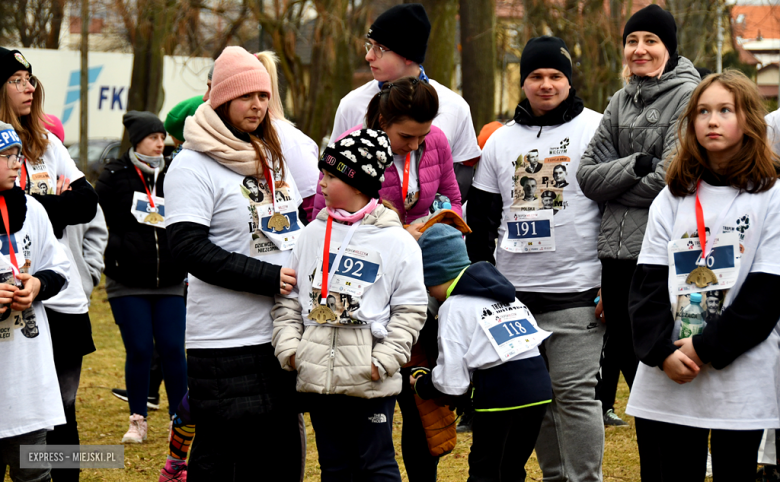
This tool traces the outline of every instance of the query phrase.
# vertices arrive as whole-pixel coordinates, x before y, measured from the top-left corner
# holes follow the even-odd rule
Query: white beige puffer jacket
[[[376,398],[396,395],[400,393],[403,381],[399,369],[410,360],[411,348],[415,343],[426,319],[427,304],[391,306],[390,320],[387,326],[388,335],[382,340],[375,339],[370,329],[359,329],[318,326],[303,326],[302,308],[298,299],[278,296],[272,314],[274,320],[273,343],[276,355],[284,369],[292,371],[289,358],[296,354],[297,391],[324,394],[340,394],[363,398]],[[380,205],[362,220],[362,224],[372,224],[380,228],[403,227],[396,213]],[[420,249],[412,242],[409,249],[418,249],[420,273],[406,271],[396,274],[406,279],[423,279]],[[380,381],[371,381],[371,363],[376,365],[380,374]],[[316,218],[321,221],[327,221],[327,210],[322,210]],[[398,230],[398,236],[409,236],[405,232]],[[423,291],[421,298],[427,299]]]

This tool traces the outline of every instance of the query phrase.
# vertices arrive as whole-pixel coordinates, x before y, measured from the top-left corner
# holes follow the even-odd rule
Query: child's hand
[[[70,180],[63,175],[58,177],[56,189],[56,194],[59,195],[66,191],[71,190],[70,184]]]
[[[39,279],[27,273],[19,273],[18,278],[23,284],[23,289],[16,291],[13,297],[13,303],[11,304],[11,308],[16,311],[24,311],[30,307],[40,291],[41,284]]]
[[[422,234],[422,232],[420,232],[420,228],[422,228],[424,224],[422,223],[417,223],[409,225],[405,228],[406,231],[414,237],[415,241],[419,240]]]
[[[667,375],[671,379],[677,383],[682,384],[690,382],[697,376],[700,370],[694,361],[678,349],[666,358],[663,363],[663,370]]]
[[[285,295],[289,295],[296,284],[296,274],[294,269],[288,268],[281,268],[280,273],[280,294]]]
[[[372,381],[379,381],[380,379],[380,375],[377,367],[372,362],[371,371],[371,377]]]
[[[423,375],[420,375],[416,376],[410,375],[409,378],[409,382],[413,389],[414,389],[416,384],[417,378],[418,378]]]
[[[7,305],[13,302],[14,294],[20,289],[14,285],[6,284],[0,284],[0,304],[2,305],[0,308],[0,313],[5,313],[9,308]]]
[[[695,350],[693,345],[692,338],[688,337],[674,342],[675,346],[679,347],[679,350],[689,358],[700,367],[704,364],[698,356]]]

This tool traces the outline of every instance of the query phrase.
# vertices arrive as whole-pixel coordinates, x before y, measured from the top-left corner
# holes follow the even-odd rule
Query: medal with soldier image
[[[298,210],[292,192],[292,186],[283,180],[277,180],[273,183],[269,182],[270,176],[269,169],[265,169],[266,183],[259,183],[255,177],[245,176],[240,187],[242,195],[250,201],[249,210],[252,217],[250,228],[252,236],[250,252],[253,256],[281,250],[289,250],[293,249],[300,233],[301,227],[298,221]]]
[[[349,248],[349,242],[360,223],[356,222],[351,226],[336,253],[330,252],[330,236],[332,229],[332,217],[328,217],[322,261],[318,259],[317,264],[310,277],[312,289],[310,296],[312,308],[307,318],[321,324],[329,323],[338,326],[367,327],[367,323],[358,319],[357,314],[365,290],[372,286],[381,275],[381,260],[378,253],[361,247]]]
[[[729,289],[735,285],[738,277],[740,260],[739,235],[736,231],[724,232],[723,219],[738,196],[738,192],[721,212],[718,220],[714,225],[719,230],[713,233],[705,226],[703,210],[698,194],[701,180],[699,181],[695,202],[697,229],[696,237],[693,237],[670,241],[668,246],[670,283],[675,284],[678,295],[704,291]]]

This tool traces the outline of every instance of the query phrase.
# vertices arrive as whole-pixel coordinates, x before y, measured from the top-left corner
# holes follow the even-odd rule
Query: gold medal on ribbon
[[[280,232],[285,229],[290,227],[290,222],[287,217],[277,212],[276,211],[270,219],[267,226],[275,232]]]
[[[316,321],[318,323],[323,324],[329,321],[335,321],[338,319],[335,313],[326,305],[319,304],[308,314],[308,319]]]
[[[707,287],[710,284],[717,285],[718,281],[717,277],[712,270],[705,266],[699,266],[692,271],[688,276],[685,283],[694,284],[700,289]]]
[[[156,212],[152,212],[145,217],[144,222],[147,223],[153,224],[153,225],[164,222],[164,218],[160,214]]]

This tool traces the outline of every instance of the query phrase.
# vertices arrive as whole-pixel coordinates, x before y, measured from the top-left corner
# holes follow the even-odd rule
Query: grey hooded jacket
[[[701,80],[692,63],[684,57],[679,57],[677,66],[659,78],[632,77],[628,85],[615,94],[606,109],[601,123],[580,162],[577,179],[583,194],[600,204],[603,214],[598,242],[599,259],[638,259],[647,222],[649,207],[657,195],[665,186],[666,163],[676,144],[677,119],[684,112],[692,92]],[[637,160],[641,154],[649,154],[653,158],[650,172],[642,177],[635,172]]]

